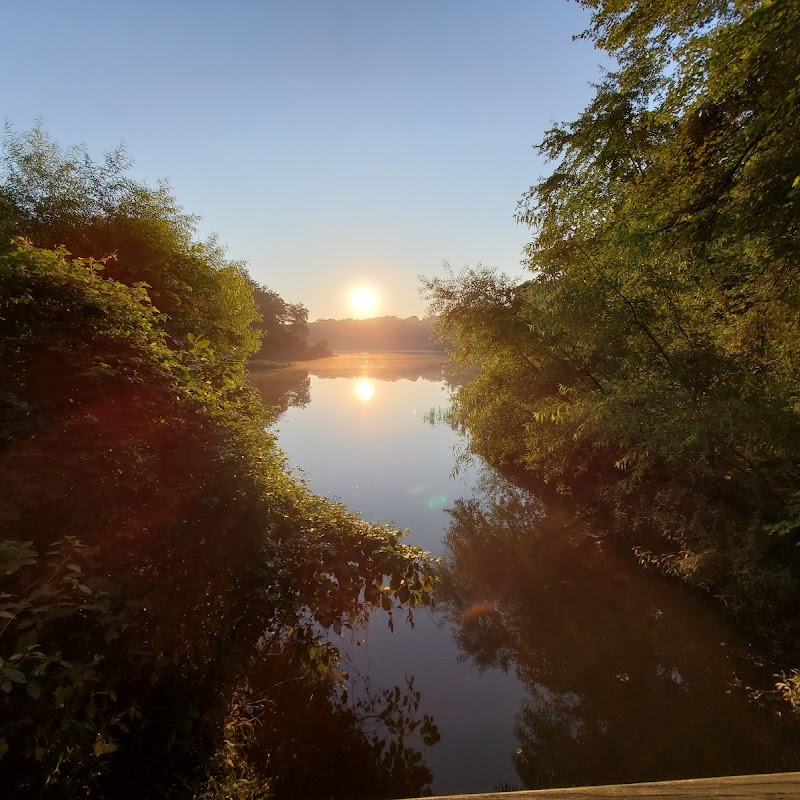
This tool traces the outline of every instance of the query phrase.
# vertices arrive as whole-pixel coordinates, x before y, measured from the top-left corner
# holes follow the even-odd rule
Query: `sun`
[[[365,316],[371,313],[376,307],[378,298],[376,292],[372,289],[366,286],[361,286],[352,290],[350,294],[349,301],[352,308],[360,314]]]
[[[363,377],[355,386],[355,394],[361,401],[365,403],[371,399],[374,394],[375,389],[373,384],[367,379]]]

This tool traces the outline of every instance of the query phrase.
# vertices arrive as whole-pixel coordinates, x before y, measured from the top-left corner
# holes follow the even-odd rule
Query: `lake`
[[[442,585],[433,611],[414,614],[413,627],[395,614],[392,633],[385,612],[377,611],[367,630],[332,637],[342,651],[353,700],[399,689],[416,701],[415,713],[431,717],[441,739],[425,746],[418,728],[409,734],[431,775],[428,788],[438,794],[671,779],[792,770],[800,768],[800,734],[788,708],[759,693],[772,685],[771,671],[709,599],[639,566],[627,550],[596,535],[570,511],[569,503],[518,485],[476,458],[464,459],[465,443],[453,428],[440,422],[450,394],[441,377],[442,357],[398,354],[350,354],[250,376],[267,404],[281,409],[276,426],[280,446],[318,494],[338,498],[368,519],[391,521],[409,531],[407,539],[442,558]]]

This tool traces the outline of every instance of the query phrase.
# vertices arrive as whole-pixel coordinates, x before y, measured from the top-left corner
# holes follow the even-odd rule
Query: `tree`
[[[229,261],[215,236],[203,243],[195,241],[197,218],[185,213],[175,199],[168,184],[162,182],[153,188],[128,176],[132,163],[122,147],[106,154],[102,162],[95,162],[82,145],[64,150],[38,126],[22,134],[6,133],[0,192],[0,248],[7,249],[12,236],[24,236],[43,249],[63,247],[76,257],[104,259],[106,276],[130,286],[143,285],[157,310],[163,314],[162,324],[176,348],[186,348],[189,334],[205,341],[231,369],[241,371],[248,355],[258,348],[258,335],[253,325],[257,318],[252,287],[243,263]]]
[[[247,727],[242,707],[255,699],[250,679],[267,663],[286,667],[275,683],[303,678],[326,694],[335,691],[337,652],[319,633],[363,624],[374,607],[411,609],[428,603],[433,581],[430,564],[418,548],[401,544],[399,531],[365,522],[339,504],[317,497],[285,471],[285,460],[268,428],[270,417],[245,383],[219,385],[206,377],[219,371],[209,343],[192,337],[189,349],[175,350],[144,290],[106,278],[103,264],[18,242],[0,258],[0,353],[4,376],[0,420],[0,772],[5,787],[23,797],[191,796],[203,786],[216,762],[227,764],[238,741],[231,730]],[[237,776],[265,787],[267,769],[245,759]]]
[[[253,288],[241,264],[228,262],[217,242],[195,243],[193,219],[182,212],[166,186],[151,189],[124,176],[128,163],[121,150],[95,165],[81,147],[64,152],[37,129],[20,137],[8,136],[0,199],[2,233],[25,233],[0,244],[0,583],[0,780],[15,797],[263,797],[270,779],[264,762],[248,759],[254,721],[247,710],[267,701],[255,696],[252,683],[265,663],[286,668],[275,682],[303,680],[312,697],[336,695],[338,654],[321,633],[364,624],[372,608],[410,610],[429,603],[434,578],[427,558],[390,527],[365,522],[341,505],[315,496],[289,473],[269,426],[273,419],[245,381],[244,364],[259,338]],[[286,329],[301,334],[306,318],[302,305],[287,307]],[[425,769],[409,761],[407,773],[424,779]],[[372,739],[361,747],[377,754],[378,740]]]
[[[480,368],[479,376],[459,391],[458,406],[478,445],[493,455],[522,464],[569,490],[579,475],[595,487],[595,500],[624,510],[625,528],[662,532],[673,552],[662,563],[693,581],[713,585],[733,606],[765,609],[789,619],[797,607],[792,595],[800,570],[794,545],[800,536],[796,499],[800,490],[800,288],[797,244],[800,218],[800,104],[795,70],[800,57],[800,9],[791,1],[584,0],[594,14],[586,35],[617,62],[597,85],[595,96],[577,120],[548,130],[539,149],[553,164],[552,173],[531,188],[521,203],[518,218],[534,231],[525,255],[533,277],[516,287],[481,270],[426,285],[445,330],[461,337],[457,350]],[[634,492],[652,497],[647,509],[626,499]],[[704,551],[723,555],[701,568]]]
[[[275,292],[267,288],[256,284],[254,288],[255,301],[262,318],[255,325],[262,335],[261,345],[257,357],[274,360],[314,358],[331,355],[326,346],[309,346],[309,334],[308,311],[301,303],[288,303]]]

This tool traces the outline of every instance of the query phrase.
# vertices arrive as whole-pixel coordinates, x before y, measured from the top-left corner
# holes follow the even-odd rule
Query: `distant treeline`
[[[431,317],[421,319],[416,316],[401,319],[392,315],[369,319],[346,319],[342,320],[326,319],[316,321],[309,325],[309,340],[311,344],[327,344],[334,352],[361,351],[433,351],[442,352],[446,345],[432,337],[435,323],[435,319]]]

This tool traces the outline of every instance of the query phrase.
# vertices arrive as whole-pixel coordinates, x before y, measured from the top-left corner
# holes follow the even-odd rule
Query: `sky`
[[[0,56],[0,117],[18,133],[41,119],[50,136],[65,146],[84,143],[96,158],[123,142],[134,163],[133,176],[151,182],[167,178],[184,210],[202,216],[198,235],[218,234],[231,258],[245,260],[253,278],[291,302],[303,302],[311,320],[364,315],[348,304],[353,288],[371,286],[378,300],[370,315],[422,316],[426,310],[417,275],[443,275],[445,261],[456,269],[481,264],[515,275],[522,274],[522,251],[531,234],[513,218],[521,195],[550,168],[533,149],[553,122],[574,120],[590,99],[604,58],[585,40],[572,40],[587,27],[588,13],[572,0],[230,0],[159,0],[0,0],[0,14],[6,34]]]

